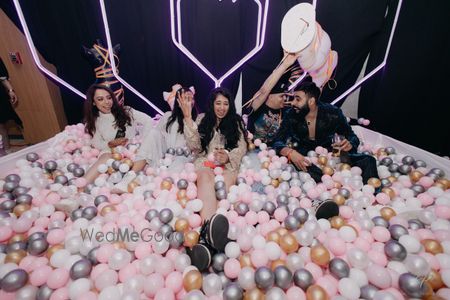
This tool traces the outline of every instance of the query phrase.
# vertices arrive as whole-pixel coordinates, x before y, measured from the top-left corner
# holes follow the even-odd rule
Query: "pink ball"
[[[270,219],[270,218],[269,214],[265,211],[261,211],[259,212],[258,213],[258,223],[261,224],[267,223]]]
[[[164,289],[159,290],[156,294],[154,299],[157,300],[175,300],[175,296],[173,291],[171,289],[167,288],[162,288]]]
[[[294,186],[290,188],[290,192],[291,196],[296,197],[296,198],[300,196],[302,193],[302,192],[301,188],[297,186]]]
[[[69,299],[69,290],[67,287],[63,287],[53,291],[53,292],[50,298],[50,300],[64,300]]]
[[[19,267],[22,269],[23,269],[29,273],[32,271],[32,265],[36,257],[32,256],[33,255],[29,255],[25,257],[20,261]]]
[[[163,257],[158,260],[158,265],[157,272],[165,277],[166,276],[172,272],[174,271],[174,264],[169,258]]]
[[[65,286],[69,279],[69,271],[65,269],[61,268],[59,268],[52,271],[47,280],[47,286],[52,289],[57,289],[62,287]]]
[[[307,196],[312,199],[314,199],[318,197],[319,197],[320,193],[319,192],[316,188],[313,188],[307,191]]]
[[[317,264],[310,262],[305,265],[305,269],[306,269],[311,272],[315,281],[316,279],[316,281],[321,277],[323,276],[323,272],[321,268]]]
[[[48,194],[46,198],[46,202],[50,204],[54,204],[58,203],[61,199],[61,197],[58,193],[54,192],[52,192]]]
[[[331,276],[330,275],[326,275],[324,276],[319,278],[315,283],[325,289],[325,290],[330,298],[337,294],[338,290],[338,281]]]
[[[434,200],[432,196],[427,193],[422,193],[418,195],[417,194],[417,198],[421,201],[423,207],[424,206],[428,206],[433,204],[434,202]]]
[[[435,213],[438,218],[449,219],[450,219],[450,208],[449,206],[441,205],[436,205],[435,208]]]
[[[15,292],[11,292],[9,293],[2,290],[0,290],[0,299],[5,300],[15,300],[16,298],[16,294]]]
[[[303,290],[300,288],[296,286],[292,286],[287,290],[286,295],[288,300],[306,300],[306,296]]]
[[[283,222],[286,217],[288,216],[288,212],[283,208],[277,208],[274,213],[275,219],[280,222]]]
[[[375,198],[378,203],[384,205],[388,204],[390,202],[390,198],[387,194],[382,192],[383,193],[378,193]]]
[[[339,211],[340,215],[341,216],[346,219],[350,219],[353,215],[353,211],[351,207],[343,205],[339,207]]]
[[[136,275],[137,271],[136,267],[132,264],[129,264],[119,270],[119,280],[120,282],[124,282],[128,280],[130,278]]]
[[[381,289],[389,288],[391,285],[391,277],[389,273],[386,268],[385,268],[375,264],[370,266],[366,269],[366,273],[368,277],[369,283],[370,283],[377,287]],[[370,258],[370,253],[369,256]]]
[[[312,201],[308,198],[305,197],[300,200],[300,207],[303,208],[311,208],[312,204]]]
[[[346,245],[343,239],[337,237],[335,238],[331,238],[327,241],[329,241],[328,248],[334,255],[339,256],[345,254],[346,250]]]
[[[165,282],[165,286],[170,289],[175,293],[178,293],[183,287],[183,277],[181,273],[179,272],[171,272],[166,278]]]
[[[65,238],[65,233],[63,229],[57,228],[48,232],[47,236],[47,240],[50,245],[53,245],[58,244],[63,242]]]
[[[253,251],[250,256],[252,264],[257,268],[259,267],[266,266],[268,262],[268,258],[264,250],[262,249],[257,249]]]
[[[368,250],[368,255],[371,261],[380,266],[386,266],[388,262],[387,258],[385,254],[378,251],[370,250],[369,252]]]
[[[370,250],[370,243],[366,240],[363,238],[359,237],[353,242],[354,246],[366,252]]]
[[[188,221],[191,228],[195,228],[200,226],[202,222],[202,220],[201,216],[195,213],[193,214],[192,214],[188,217]]]
[[[231,279],[236,279],[238,276],[241,269],[241,267],[239,261],[236,259],[232,258],[227,260],[224,265],[224,272],[227,277]]]
[[[434,182],[435,181],[431,178],[427,176],[424,176],[420,178],[418,182],[421,185],[425,188],[427,189],[428,188],[432,186]]]
[[[375,226],[372,230],[371,232],[373,237],[376,241],[383,242],[387,242],[390,238],[390,233],[388,229],[384,227],[379,226]]]
[[[0,226],[0,242],[2,242],[6,241],[11,237],[13,233],[12,229],[8,226]]]
[[[248,211],[245,216],[246,221],[248,225],[254,225],[258,223],[258,216],[256,212],[252,211]]]
[[[145,295],[149,297],[154,297],[158,291],[164,287],[164,279],[162,275],[158,273],[153,273],[146,278],[144,289]]]
[[[310,255],[311,249],[308,247],[301,247],[298,252],[302,258],[306,263],[311,262],[311,258]]]
[[[109,258],[110,257],[111,257],[115,249],[113,245],[111,244],[104,244],[100,246],[96,253],[96,257],[99,262],[102,263],[107,263]]]
[[[46,283],[49,276],[52,272],[52,268],[49,266],[41,266],[37,268],[31,273],[31,274],[29,278],[31,284],[34,286],[38,287]]]

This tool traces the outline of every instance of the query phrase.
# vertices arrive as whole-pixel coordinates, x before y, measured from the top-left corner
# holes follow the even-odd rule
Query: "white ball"
[[[351,270],[350,268],[349,278],[355,282],[359,287],[362,287],[368,284],[368,279],[366,273],[362,270],[356,268],[352,268]]]
[[[91,286],[91,282],[89,279],[85,278],[80,278],[70,283],[69,288],[69,295],[70,299],[74,299],[78,298],[85,293],[86,293],[90,290]]]
[[[256,235],[252,240],[252,244],[254,249],[263,249],[265,247],[266,243],[265,238],[260,235]]]
[[[58,268],[60,268],[64,267],[65,262],[69,259],[70,255],[70,253],[69,251],[65,249],[62,249],[57,251],[51,256],[50,261],[50,263],[53,267]]]
[[[108,262],[109,267],[114,270],[119,270],[130,263],[131,259],[131,254],[127,251],[123,249],[119,249],[114,251],[112,255],[109,257]]]
[[[114,286],[109,286],[102,290],[99,295],[98,300],[120,300],[121,298],[121,293],[118,287]]]
[[[105,178],[101,177],[99,177],[95,179],[94,184],[99,187],[100,187],[104,186],[106,182]]]
[[[360,288],[355,281],[352,280],[348,278],[342,278],[339,282],[338,287],[339,293],[346,298],[350,300],[355,300],[359,298],[360,296]]]
[[[348,226],[342,226],[339,230],[339,234],[342,239],[347,242],[353,242],[356,238],[357,237],[356,233],[354,229]]]
[[[97,167],[97,171],[100,173],[106,173],[108,169],[108,168],[107,164],[101,164]]]
[[[439,197],[444,194],[444,191],[441,189],[437,187],[430,187],[427,192],[432,196],[435,198]]]
[[[119,170],[120,172],[125,173],[129,171],[130,170],[130,166],[128,164],[122,163],[121,165],[120,163]]]
[[[266,244],[265,249],[264,247],[267,257],[271,260],[276,260],[280,258],[281,254],[281,250],[280,246],[276,243],[272,241],[271,241]]]
[[[291,173],[287,171],[283,171],[281,174],[281,176],[282,180],[287,181],[291,178]]]
[[[420,251],[421,247],[421,245],[419,241],[414,237],[410,235],[404,235],[399,238],[399,243],[403,245],[409,254],[410,253],[416,253]]]
[[[241,252],[238,243],[234,242],[230,242],[226,245],[225,249],[225,253],[227,257],[232,258],[237,258],[240,256]]]

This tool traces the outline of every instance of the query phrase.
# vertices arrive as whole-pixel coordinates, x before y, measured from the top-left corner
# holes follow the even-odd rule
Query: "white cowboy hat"
[[[315,10],[312,4],[306,3],[300,3],[289,10],[283,18],[281,29],[281,44],[284,50],[290,53],[296,53],[306,48],[312,41],[316,33]]]

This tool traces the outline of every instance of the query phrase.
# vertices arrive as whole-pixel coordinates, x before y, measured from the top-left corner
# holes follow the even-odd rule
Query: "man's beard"
[[[295,110],[297,114],[300,118],[304,118],[310,111],[310,109],[308,105],[306,104],[304,105],[303,106],[299,108],[295,108]]]

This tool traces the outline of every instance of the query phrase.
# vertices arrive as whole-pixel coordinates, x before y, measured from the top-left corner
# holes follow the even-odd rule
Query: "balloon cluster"
[[[180,173],[170,172],[167,164],[139,173],[128,193],[117,195],[110,192],[111,185],[129,171],[137,141],[130,146],[116,149],[111,160],[99,169],[102,174],[89,186],[82,177],[85,170],[99,155],[99,151],[90,147],[82,125],[67,127],[57,139],[58,144],[42,153],[28,153],[0,183],[0,299],[9,299],[294,299],[450,299],[450,183],[441,169],[428,167],[425,162],[407,155],[397,154],[395,148],[364,144],[359,151],[377,157],[379,178],[371,178],[367,184],[362,183],[361,169],[341,163],[325,149],[319,147],[308,153],[308,159],[320,166],[324,174],[321,183],[316,183],[309,174],[296,170],[258,139],[250,147],[258,149],[244,156],[236,184],[226,192],[222,168],[214,168],[214,186],[219,205],[218,211],[228,218],[230,225],[228,236],[232,241],[226,245],[224,253],[214,254],[209,272],[202,274],[191,263],[184,249],[198,244],[203,202],[197,198],[195,166],[188,162]],[[331,199],[339,205],[340,215],[327,220],[314,218],[314,201]]]

